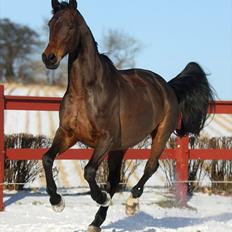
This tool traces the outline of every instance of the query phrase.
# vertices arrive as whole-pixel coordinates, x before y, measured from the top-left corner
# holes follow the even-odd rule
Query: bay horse
[[[57,212],[64,209],[64,202],[61,195],[57,193],[57,189],[52,172],[53,163],[56,156],[65,151],[79,141],[94,149],[92,156],[84,170],[84,176],[89,185],[92,199],[101,205],[88,229],[89,232],[100,231],[100,226],[105,220],[110,200],[113,196],[120,179],[120,170],[123,158],[128,148],[132,147],[149,135],[151,135],[152,141],[150,157],[147,162],[141,178],[131,191],[132,198],[137,199],[142,195],[144,186],[147,181],[156,171],[159,166],[158,160],[171,134],[175,131],[178,136],[183,136],[189,133],[198,135],[203,127],[207,117],[208,103],[214,99],[214,94],[208,82],[206,75],[200,66],[194,62],[189,63],[180,74],[167,83],[162,77],[148,70],[139,69],[117,70],[109,58],[98,52],[97,45],[92,34],[83,17],[77,9],[77,0],[71,0],[67,2],[60,2],[56,0],[52,0],[53,16],[49,22],[50,34],[48,45],[42,55],[42,60],[48,69],[57,69],[63,56],[68,55],[68,85],[60,106],[59,116],[60,122],[51,147],[43,157],[43,164],[47,185],[47,192],[50,197],[50,203]],[[109,177],[108,175],[109,188],[107,192],[100,189],[95,179],[97,169],[108,153],[108,157]],[[177,130],[177,125],[181,114],[181,124]]]

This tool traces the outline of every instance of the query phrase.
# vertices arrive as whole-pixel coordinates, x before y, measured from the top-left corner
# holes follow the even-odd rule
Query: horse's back
[[[137,101],[144,101],[145,106],[147,104],[151,106],[156,111],[163,111],[167,104],[176,102],[176,97],[173,90],[163,78],[159,75],[151,71],[142,69],[130,69],[126,70],[120,70],[120,94],[128,97],[122,100]],[[131,95],[133,95],[133,98],[127,98]]]
[[[122,77],[128,81],[134,82],[135,83],[138,78],[142,81],[147,82],[153,83],[156,84],[158,80],[160,82],[166,83],[166,82],[160,75],[153,72],[149,70],[137,68],[134,68],[132,69],[119,70],[119,72],[122,76]]]

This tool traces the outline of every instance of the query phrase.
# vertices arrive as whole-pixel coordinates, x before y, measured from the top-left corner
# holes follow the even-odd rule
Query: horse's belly
[[[121,143],[123,147],[130,147],[135,145],[141,141],[147,136],[151,134],[155,129],[159,123],[162,117],[163,112],[162,107],[163,107],[160,101],[160,96],[155,97],[151,95],[148,91],[143,90],[135,92],[127,91],[123,94],[121,101],[120,110],[121,135]]]
[[[150,110],[146,110],[148,111],[143,113],[134,112],[134,114],[129,112],[121,115],[121,143],[123,148],[127,148],[135,145],[141,141],[152,132],[155,128],[157,123],[153,116],[152,112]]]

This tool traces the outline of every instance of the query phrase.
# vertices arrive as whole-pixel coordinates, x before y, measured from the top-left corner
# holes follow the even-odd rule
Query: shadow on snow
[[[48,199],[48,195],[45,190],[46,189],[39,189],[41,190],[37,192],[33,192],[25,190],[20,191],[15,193],[16,194],[8,193],[4,193],[4,197],[8,198],[8,199],[4,201],[4,206],[6,207],[12,204],[25,198],[26,197],[37,197],[35,196],[43,197],[47,197]],[[59,188],[60,192],[62,195],[63,196],[79,196],[86,195],[90,193],[89,190],[82,192],[75,192],[71,193],[68,191],[72,188],[66,189],[68,188]]]
[[[139,231],[150,232],[155,232],[156,230],[151,228],[159,228],[176,229],[184,227],[197,225],[200,224],[211,221],[220,222],[226,222],[230,220],[232,220],[232,213],[225,213],[218,215],[207,217],[194,218],[186,217],[175,217],[155,218],[152,216],[142,211],[132,217],[128,217],[109,224],[108,225],[103,227],[103,229],[108,229],[113,228],[117,230],[117,232]]]

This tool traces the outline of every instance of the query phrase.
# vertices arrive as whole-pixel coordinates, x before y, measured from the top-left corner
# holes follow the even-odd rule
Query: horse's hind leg
[[[143,176],[141,178],[136,185],[132,188],[131,192],[133,197],[128,199],[126,212],[129,214],[134,214],[138,202],[136,198],[138,198],[142,195],[144,186],[145,184],[148,180],[157,170],[159,166],[159,165],[158,161],[161,154],[165,147],[166,143],[175,127],[175,123],[167,117],[158,125],[158,126],[155,131],[151,134],[152,138],[151,153],[150,157],[147,162],[145,167]]]
[[[118,185],[120,181],[121,168],[123,157],[125,153],[125,151],[110,151],[108,157],[108,163],[109,173],[108,178],[109,188],[108,190],[111,196],[112,198],[117,189]],[[100,231],[100,227],[101,225],[105,220],[107,214],[108,206],[106,207],[101,206],[97,212],[95,216],[95,218],[89,227],[88,232],[95,232]]]
[[[47,193],[49,194],[50,198],[50,202],[53,207],[54,211],[62,211],[64,207],[64,204],[61,197],[57,192],[57,188],[53,177],[52,169],[53,163],[55,158],[58,154],[63,152],[73,145],[74,145],[76,141],[72,135],[67,133],[64,129],[60,128],[57,131],[51,147],[44,155],[42,159],[45,172],[45,174],[47,185]]]

